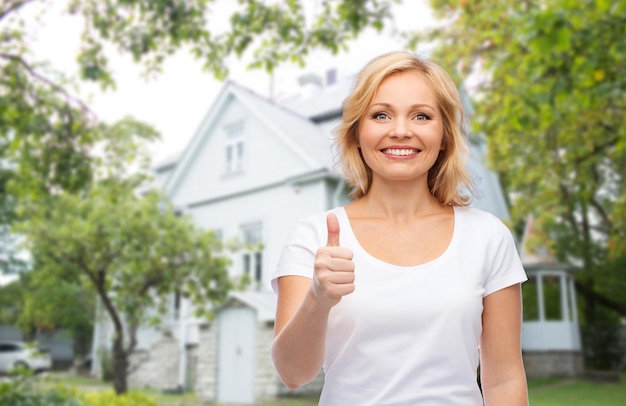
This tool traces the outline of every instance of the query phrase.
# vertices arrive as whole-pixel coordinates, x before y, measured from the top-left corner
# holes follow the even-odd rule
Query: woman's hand
[[[342,297],[353,292],[355,288],[354,262],[352,261],[353,255],[352,250],[339,246],[339,239],[340,229],[338,220],[335,214],[329,213],[327,216],[327,226],[328,232],[327,245],[318,249],[314,265],[314,276],[311,288],[312,294],[318,304],[329,309],[340,301]]]

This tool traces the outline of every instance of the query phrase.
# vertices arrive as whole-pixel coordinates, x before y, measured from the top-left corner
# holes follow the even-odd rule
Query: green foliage
[[[168,0],[71,0],[69,10],[73,13],[82,15],[86,22],[83,34],[82,50],[78,57],[83,79],[98,81],[105,87],[113,86],[113,79],[109,70],[103,44],[111,43],[124,53],[131,55],[136,62],[143,63],[149,73],[158,72],[165,59],[182,48],[188,49],[203,63],[204,67],[218,78],[225,78],[228,73],[228,64],[231,56],[251,58],[250,67],[264,69],[271,73],[279,63],[288,62],[304,64],[305,58],[312,49],[325,49],[337,54],[345,44],[369,26],[381,31],[385,21],[390,18],[390,1],[338,0],[321,2],[318,10],[307,17],[307,9],[301,1],[268,2],[256,0],[228,4],[235,8],[227,18],[217,11],[220,6],[209,0],[172,1]],[[214,28],[225,20],[231,25],[223,29]]]
[[[68,81],[61,79],[58,83],[54,83],[37,72],[37,67],[46,72],[45,66],[30,66],[23,55],[10,53],[5,48],[10,47],[11,42],[0,42],[0,123],[0,143],[6,146],[3,150],[2,159],[11,165],[7,170],[11,174],[14,186],[30,194],[46,193],[59,188],[76,191],[91,179],[89,148],[94,142],[92,130],[95,124],[94,118],[83,104],[68,94],[61,86],[68,85]]]
[[[582,0],[476,2],[466,1],[433,0],[431,4],[440,18],[446,18],[448,22],[425,34],[416,34],[409,39],[413,42],[436,40],[438,47],[433,57],[460,78],[466,79],[475,107],[475,130],[484,133],[488,141],[490,165],[497,171],[512,202],[512,215],[518,224],[533,215],[536,229],[544,231],[543,239],[535,242],[550,249],[559,260],[583,268],[576,278],[591,287],[590,280],[599,280],[594,285],[605,299],[603,303],[626,316],[626,296],[618,293],[626,289],[624,259],[626,252],[626,128],[624,122],[626,79],[622,69],[626,63],[626,1]],[[613,288],[601,288],[608,279],[617,282]]]
[[[22,292],[19,280],[0,287],[0,324],[12,325],[16,324],[23,306]]]
[[[180,217],[163,197],[152,191],[140,197],[126,184],[107,180],[95,185],[83,196],[67,194],[57,195],[45,208],[36,206],[29,221],[20,227],[30,243],[29,247],[36,260],[37,272],[60,276],[75,283],[86,277],[101,296],[106,293],[112,304],[135,323],[141,321],[145,310],[160,304],[162,308],[166,303],[163,296],[178,287],[185,296],[190,296],[200,301],[207,299],[219,301],[224,299],[227,291],[233,286],[226,273],[227,259],[215,254],[220,252],[220,246],[213,233],[196,228],[188,217]]]
[[[92,391],[82,392],[73,387],[60,384],[50,384],[46,382],[36,381],[30,376],[23,375],[0,383],[0,404],[9,406],[156,406],[156,402],[151,398],[143,394],[132,391],[126,394],[119,396],[112,391]]]
[[[45,388],[35,385],[31,377],[27,376],[23,376],[0,382],[0,405],[23,406],[82,406],[82,404],[75,396],[74,391],[65,387],[61,386],[50,388]]]
[[[85,356],[91,342],[95,315],[95,311],[89,309],[95,309],[95,297],[92,290],[86,290],[83,286],[60,280],[53,274],[48,274],[37,269],[22,276],[23,283],[23,307],[18,314],[17,325],[24,331],[52,332],[58,329],[64,328],[69,330],[74,341],[75,356]]]

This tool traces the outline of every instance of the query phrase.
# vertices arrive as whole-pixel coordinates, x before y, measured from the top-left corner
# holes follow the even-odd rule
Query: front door
[[[256,312],[250,307],[231,307],[222,310],[218,315],[219,325],[218,376],[216,400],[219,403],[254,404],[254,379],[256,347]]]

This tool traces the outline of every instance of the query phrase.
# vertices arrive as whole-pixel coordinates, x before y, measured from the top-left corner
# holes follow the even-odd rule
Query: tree
[[[537,228],[544,231],[543,238],[534,242],[549,247],[559,260],[581,268],[576,277],[578,290],[587,301],[587,318],[593,318],[593,304],[600,304],[626,317],[626,260],[626,127],[624,123],[626,80],[623,71],[626,61],[626,1],[591,0],[517,1],[488,2],[432,0],[431,4],[439,18],[447,22],[427,33],[414,35],[411,41],[436,41],[438,46],[432,58],[444,63],[458,77],[468,81],[475,106],[475,130],[485,133],[488,142],[490,164],[498,173],[511,201],[513,220],[519,225],[532,214]]]
[[[87,289],[94,290],[111,320],[115,331],[112,346],[114,377],[114,386],[117,393],[123,393],[127,390],[126,378],[129,357],[137,343],[136,331],[141,325],[158,320],[158,314],[152,314],[153,309],[166,312],[169,295],[177,291],[207,309],[206,303],[220,303],[236,285],[228,276],[226,256],[220,255],[220,247],[212,232],[198,229],[187,217],[179,217],[161,196],[153,191],[143,197],[136,195],[133,189],[115,182],[97,183],[84,197],[68,194],[58,195],[49,207],[36,214],[20,229],[28,236],[29,246],[36,260],[34,272],[51,275]]]
[[[128,118],[110,127],[101,126],[100,131],[106,132],[99,165],[92,171],[100,176],[82,194],[63,192],[47,197],[47,205],[35,204],[24,207],[28,220],[20,224],[18,230],[26,237],[27,247],[33,258],[33,270],[29,277],[38,282],[61,281],[83,292],[90,291],[95,292],[112,323],[114,331],[112,346],[114,386],[117,393],[124,393],[127,389],[128,358],[136,346],[138,328],[147,323],[158,323],[161,314],[167,311],[172,292],[176,292],[191,299],[200,314],[209,315],[212,305],[224,301],[229,291],[241,285],[228,277],[229,262],[213,232],[200,229],[186,216],[176,212],[164,196],[151,189],[141,195],[138,190],[146,189],[145,183],[148,160],[139,153],[142,141],[155,135],[150,127]],[[48,296],[54,291],[47,289]]]

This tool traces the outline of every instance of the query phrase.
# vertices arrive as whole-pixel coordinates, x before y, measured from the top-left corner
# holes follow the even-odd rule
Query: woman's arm
[[[343,296],[351,293],[354,289],[354,264],[352,260],[352,252],[348,249],[339,246],[339,225],[336,216],[330,213],[327,218],[328,236],[327,246],[319,249],[316,254],[312,279],[300,276],[283,276],[278,279],[278,299],[273,342],[271,353],[274,365],[281,379],[287,387],[294,389],[309,382],[315,378],[321,369],[325,354],[325,345],[328,317],[331,308],[339,302]]]
[[[521,353],[521,331],[522,315],[521,292],[520,284],[516,284],[487,295],[483,300],[483,328],[481,340],[481,383],[486,406],[528,406],[527,384]]]
[[[278,279],[278,299],[274,333],[275,338],[272,347],[271,355],[276,369],[281,379],[288,388],[294,389],[311,381],[317,376],[323,364],[324,356],[327,321],[329,311],[319,307],[310,295],[311,279],[297,276],[286,276]]]

